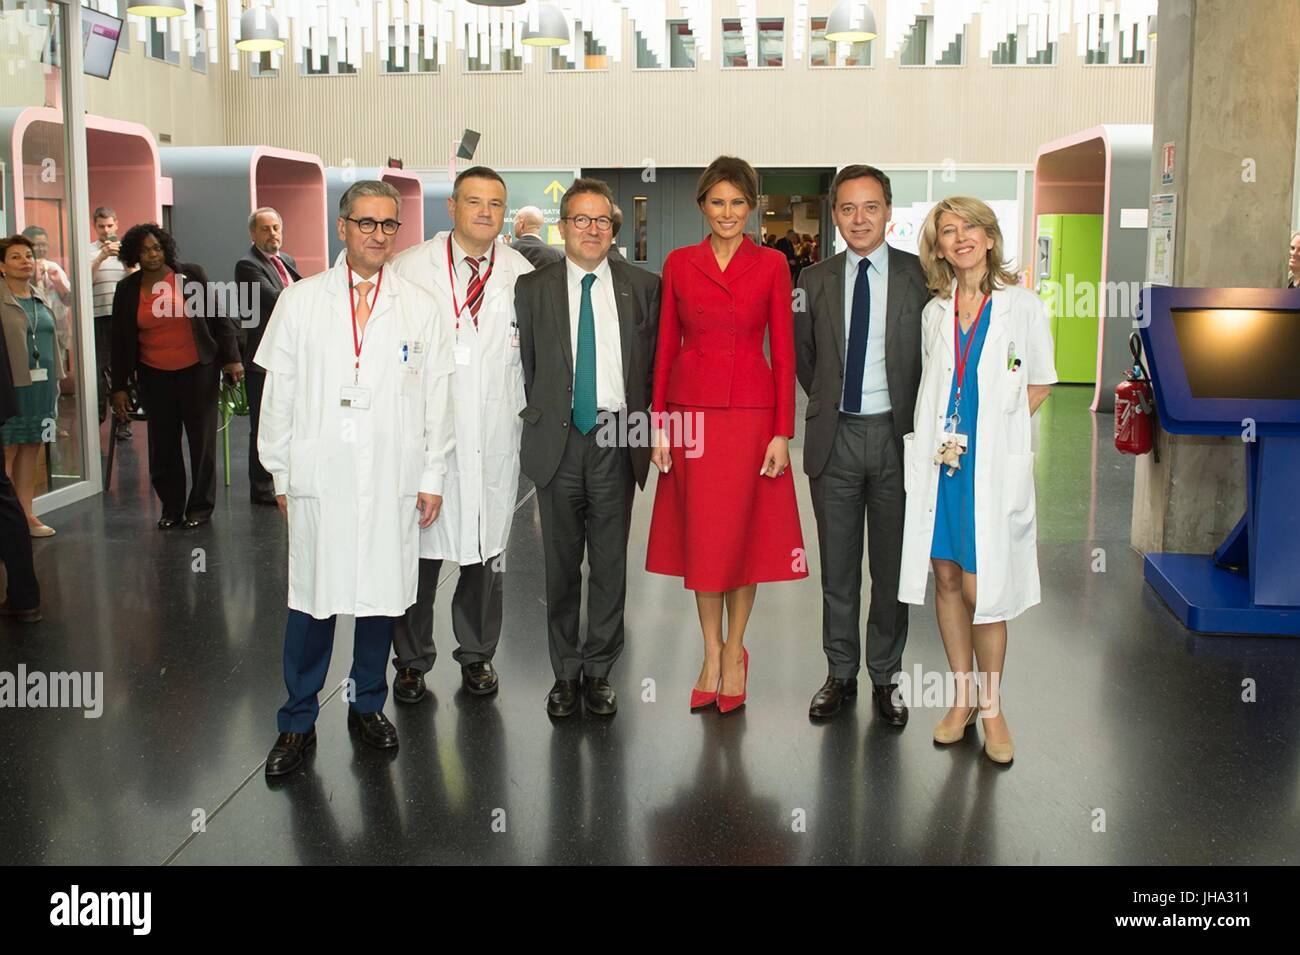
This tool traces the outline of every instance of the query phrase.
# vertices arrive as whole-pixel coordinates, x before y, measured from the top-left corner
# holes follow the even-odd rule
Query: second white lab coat
[[[291,285],[281,293],[253,361],[267,370],[258,441],[259,458],[274,480],[275,493],[287,495],[289,548],[289,607],[322,619],[338,613],[360,616],[400,616],[416,599],[418,576],[418,493],[442,494],[454,436],[450,404],[451,352],[428,295],[386,267],[364,334],[357,385],[370,391],[369,409],[342,406],[341,388],[354,385],[355,350],[344,252],[331,269]]]
[[[976,604],[973,623],[980,624],[1012,619],[1041,600],[1036,543],[1036,508],[1027,385],[1049,385],[1057,381],[1047,308],[1035,294],[1019,285],[993,291],[988,330],[978,366],[979,406],[976,434],[975,488]],[[905,525],[898,600],[923,605],[930,563],[938,488],[942,465],[933,462],[941,441],[954,372],[953,295],[946,299],[934,298],[922,312],[922,375],[914,416],[914,431],[904,436]],[[1011,357],[1021,358],[1019,369],[1008,369]]]
[[[518,414],[526,404],[514,304],[514,290],[516,277],[532,270],[531,264],[517,251],[499,242],[479,313],[477,331],[469,309],[464,306],[467,291],[459,275],[455,286],[456,302],[463,307],[457,331],[447,257],[448,233],[444,232],[394,258],[393,267],[406,281],[417,285],[432,297],[438,322],[454,353],[459,348],[463,362],[453,363],[452,386],[456,441],[449,463],[440,520],[421,533],[420,558],[445,559],[462,564],[483,563],[505,551],[516,501],[520,470],[520,445],[523,423]]]

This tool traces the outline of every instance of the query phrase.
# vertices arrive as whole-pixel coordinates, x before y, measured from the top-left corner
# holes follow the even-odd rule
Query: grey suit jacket
[[[539,236],[528,234],[517,238],[511,243],[511,247],[522,254],[535,269],[564,259],[564,253],[557,247],[552,247],[541,240]]]
[[[525,421],[521,442],[521,469],[539,488],[548,485],[557,470],[571,426],[574,366],[566,266],[564,259],[518,277],[514,291],[527,403],[519,415]],[[653,384],[653,368],[660,308],[660,282],[658,276],[631,265],[610,260],[609,265],[615,293],[625,385],[625,403],[628,413],[648,414]],[[633,471],[639,486],[644,487],[649,470],[650,452],[647,440],[644,447],[630,448]]]
[[[835,436],[844,384],[846,322],[844,291],[846,253],[842,252],[800,271],[794,313],[797,379],[808,396],[804,450],[804,473],[817,478],[827,464]],[[913,416],[921,373],[921,312],[931,297],[918,256],[891,247],[888,251],[889,282],[885,342],[886,376],[897,441],[913,429]]]

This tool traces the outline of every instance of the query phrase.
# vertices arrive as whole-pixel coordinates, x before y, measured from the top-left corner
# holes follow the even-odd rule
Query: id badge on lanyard
[[[956,389],[952,414],[946,418],[940,445],[934,457],[934,463],[945,465],[945,476],[952,477],[961,466],[961,456],[968,451],[969,436],[960,430],[960,409],[964,379],[970,351],[986,306],[989,301],[989,295],[985,295],[969,331],[965,349],[960,346],[960,335],[959,294],[954,292],[954,341]]]
[[[358,328],[356,317],[356,302],[353,292],[353,275],[349,262],[347,266],[348,292],[354,342],[354,382],[352,386],[342,386],[340,390],[340,403],[342,407],[358,410],[368,410],[371,405],[371,388],[359,386],[359,369],[364,335]],[[377,302],[383,276],[383,268],[381,267],[375,285],[371,306],[371,314]]]

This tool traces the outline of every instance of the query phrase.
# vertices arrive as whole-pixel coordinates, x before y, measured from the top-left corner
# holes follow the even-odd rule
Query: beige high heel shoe
[[[956,728],[951,728],[942,721],[934,727],[933,736],[935,742],[943,744],[952,744],[964,738],[967,728],[973,725],[978,716],[979,706],[971,706],[969,715],[963,724]]]
[[[1012,762],[1014,757],[1014,747],[1010,739],[1003,743],[996,743],[988,739],[986,728],[985,737],[984,752],[993,762],[1004,765]]]

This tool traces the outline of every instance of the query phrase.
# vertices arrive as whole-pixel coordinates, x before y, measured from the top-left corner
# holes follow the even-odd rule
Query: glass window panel
[[[206,11],[200,6],[196,5],[194,9],[194,30],[195,50],[190,59],[191,69],[197,72],[206,74],[208,63],[208,39],[206,29]]]
[[[695,40],[687,21],[668,21],[666,25],[666,49],[669,69],[693,69],[696,65]],[[635,35],[637,48],[637,69],[660,69],[665,68],[659,57],[652,53],[643,35],[638,30]]]
[[[608,68],[608,56],[604,46],[596,42],[591,32],[583,29],[580,20],[577,24],[577,35],[582,37],[583,57],[583,70],[602,70]],[[577,67],[574,59],[576,44],[571,41],[570,45],[551,48],[550,70],[573,70]]]
[[[50,307],[37,312],[35,348],[27,337],[27,366],[46,370],[46,381],[17,387],[20,413],[3,427],[6,452],[30,456],[34,475],[31,491],[36,497],[86,480],[86,437],[90,432],[82,412],[84,375],[94,378],[94,370],[85,368],[85,343],[89,341],[93,365],[93,338],[89,338],[90,318],[81,316],[77,286],[87,280],[78,273],[71,227],[72,206],[65,130],[62,121],[60,86],[65,94],[69,80],[58,67],[62,59],[64,24],[60,5],[41,0],[3,0],[0,13],[0,107],[18,113],[27,108],[44,108],[54,113],[26,124],[20,140],[0,156],[0,236],[21,232],[33,242],[36,268],[32,283]],[[110,201],[113,172],[91,171],[88,188],[92,201]],[[89,209],[74,212],[89,217]]]
[[[1000,200],[1013,200],[1017,198],[1018,172],[1014,170],[953,170],[945,181],[945,170],[936,168],[933,172],[933,199],[937,201],[955,195],[972,196],[985,201]]]
[[[381,52],[382,58],[380,62],[381,73],[437,73],[439,68],[437,57],[436,36],[433,37],[433,56],[425,58],[426,36],[432,33],[424,23],[406,26],[399,41],[394,25],[388,28],[388,42]],[[415,40],[411,40],[412,26],[415,33]]]
[[[357,73],[357,68],[342,57],[339,51],[339,38],[329,36],[326,54],[323,58],[319,56],[317,51],[308,46],[303,49],[302,75],[338,75],[353,74]]]

